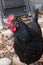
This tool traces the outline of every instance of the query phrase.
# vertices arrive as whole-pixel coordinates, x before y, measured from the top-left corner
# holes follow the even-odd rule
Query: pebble
[[[3,26],[0,26],[0,30],[4,29],[3,28]]]
[[[0,61],[0,65],[10,65],[11,63],[11,59],[4,57],[5,58],[1,58]]]

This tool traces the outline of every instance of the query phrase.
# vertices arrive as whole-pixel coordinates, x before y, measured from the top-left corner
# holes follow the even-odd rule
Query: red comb
[[[6,23],[8,25],[12,23],[10,22],[14,19],[14,15],[12,13],[9,17],[8,15],[8,19]]]

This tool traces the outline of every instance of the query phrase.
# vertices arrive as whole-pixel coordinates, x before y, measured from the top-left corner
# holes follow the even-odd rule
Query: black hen
[[[42,38],[43,37],[39,36],[39,33],[32,29],[28,27],[25,23],[20,20],[14,19],[12,17],[12,21],[8,20],[7,22],[11,21],[10,22],[9,24],[10,28],[9,28],[12,32],[13,30],[14,38],[14,48],[16,53],[19,57],[21,62],[28,64],[27,65],[35,62],[39,60],[42,55]]]
[[[31,29],[26,26],[28,25],[26,25],[21,21],[15,20],[18,22],[19,22],[20,27],[18,29],[15,33],[14,31],[15,39],[14,47],[15,51],[19,57],[21,61],[26,63],[27,64],[33,63],[34,62],[40,59],[40,58],[42,54],[42,47],[41,38],[38,33],[37,33]]]
[[[39,9],[36,9],[35,12],[35,17],[32,19],[34,20],[27,25],[34,30],[39,33],[40,36],[42,36],[42,34],[40,26],[38,23],[38,19]]]

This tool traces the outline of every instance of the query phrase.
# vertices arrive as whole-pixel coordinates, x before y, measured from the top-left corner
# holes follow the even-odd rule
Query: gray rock
[[[0,65],[10,65],[11,63],[11,59],[4,57],[5,58],[1,58],[0,61]]]

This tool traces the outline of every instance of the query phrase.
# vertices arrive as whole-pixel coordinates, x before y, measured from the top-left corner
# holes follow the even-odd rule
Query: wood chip
[[[8,46],[6,46],[8,50],[9,52],[12,48],[12,47],[7,45]]]

